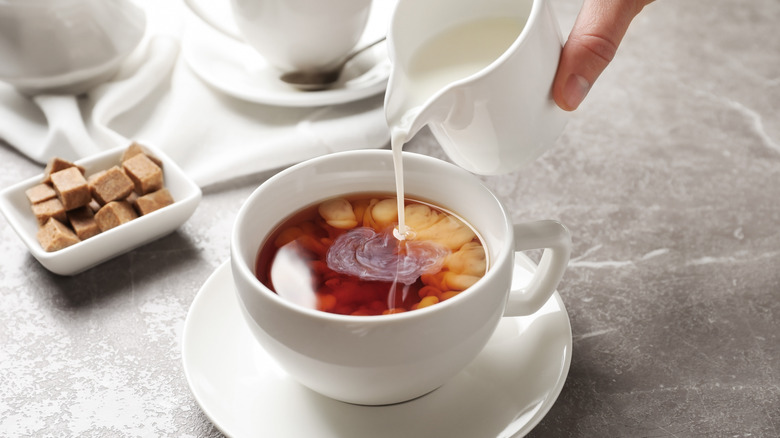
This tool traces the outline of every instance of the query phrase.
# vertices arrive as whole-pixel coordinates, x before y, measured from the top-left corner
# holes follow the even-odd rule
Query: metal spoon
[[[337,65],[326,71],[296,71],[285,73],[280,76],[281,80],[292,85],[297,88],[304,91],[317,91],[327,89],[338,80],[346,64],[361,53],[387,39],[384,36],[379,39],[363,47],[352,52],[348,55]]]

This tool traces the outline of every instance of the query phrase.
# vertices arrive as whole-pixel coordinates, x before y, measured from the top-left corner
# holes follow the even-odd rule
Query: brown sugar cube
[[[100,172],[100,175],[89,180],[89,184],[93,197],[101,204],[106,204],[109,202],[126,198],[129,194],[133,192],[134,183],[118,166],[114,166],[104,172]]]
[[[77,235],[69,228],[57,219],[51,218],[37,231],[37,238],[43,249],[48,252],[56,251],[72,245],[80,241]]]
[[[68,211],[88,204],[92,198],[90,190],[86,180],[79,170],[74,167],[70,167],[51,174],[52,185],[64,207]]]
[[[62,222],[67,222],[66,212],[62,204],[57,197],[42,202],[36,203],[31,206],[33,212],[36,217],[39,226],[42,226],[47,223],[50,218],[54,218]]]
[[[138,154],[121,163],[126,173],[135,184],[135,191],[140,195],[144,195],[163,188],[163,176],[162,169],[153,162],[145,155]]]
[[[51,199],[56,197],[56,193],[52,187],[47,184],[41,183],[26,190],[25,193],[27,197],[31,204],[34,204]]]
[[[164,188],[157,191],[138,197],[135,203],[136,211],[142,216],[174,203],[174,201],[168,189]]]
[[[67,212],[67,217],[74,231],[80,240],[85,240],[98,234],[101,232],[94,217],[94,214],[90,207],[86,206]]]
[[[47,164],[44,170],[44,176],[43,183],[51,183],[51,174],[55,173],[62,170],[72,167],[76,167],[80,171],[82,175],[85,173],[85,169],[81,166],[79,166],[69,161],[62,159],[58,157],[53,157]]]
[[[137,142],[134,142],[124,151],[119,162],[123,162],[132,157],[138,154],[144,154],[152,161],[161,168],[163,167],[162,161],[158,158],[152,154],[145,148]]]
[[[95,215],[95,219],[100,230],[104,232],[110,229],[132,220],[138,217],[130,204],[126,201],[112,201],[101,208]]]

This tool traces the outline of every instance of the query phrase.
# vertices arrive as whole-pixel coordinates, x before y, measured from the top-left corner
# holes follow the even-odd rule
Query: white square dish
[[[175,230],[192,215],[200,201],[202,194],[200,188],[183,172],[181,168],[162,151],[146,143],[141,143],[151,153],[162,161],[164,184],[174,199],[174,203],[58,251],[46,252],[41,246],[37,238],[38,225],[25,191],[43,181],[43,174],[33,177],[4,189],[0,194],[0,210],[34,257],[49,271],[62,275],[75,275],[110,259],[161,237]],[[88,175],[120,164],[120,157],[129,144],[76,161],[75,163],[83,167]]]

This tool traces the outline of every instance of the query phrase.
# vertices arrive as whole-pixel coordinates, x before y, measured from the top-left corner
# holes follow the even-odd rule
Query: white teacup
[[[231,0],[232,15],[239,34],[216,20],[195,0],[184,0],[190,9],[205,22],[224,34],[247,43],[263,56],[268,63],[282,71],[315,71],[326,70],[342,61],[355,46],[364,32],[370,12],[371,0]]]
[[[503,316],[520,316],[534,313],[551,297],[567,265],[571,246],[570,234],[562,224],[551,220],[514,224],[502,204],[475,176],[456,166],[430,157],[404,153],[404,176],[408,197],[430,200],[465,219],[480,233],[488,252],[489,266],[486,275],[459,295],[428,307],[399,314],[372,316],[340,315],[302,307],[277,295],[255,277],[255,262],[259,249],[267,237],[283,219],[305,207],[335,196],[363,192],[395,192],[392,152],[385,150],[365,150],[338,153],[309,160],[279,173],[257,188],[240,209],[231,236],[231,265],[239,299],[245,319],[260,344],[293,377],[306,386],[329,397],[356,404],[379,405],[401,402],[421,396],[441,386],[466,366],[483,348]],[[511,290],[515,251],[546,248],[532,281],[523,290]]]

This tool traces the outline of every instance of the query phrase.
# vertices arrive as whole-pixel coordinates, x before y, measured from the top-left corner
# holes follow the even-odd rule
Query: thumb
[[[585,0],[563,49],[553,85],[553,97],[558,106],[567,111],[571,111],[577,108],[585,98],[592,85],[614,57],[618,47],[632,20],[651,0]]]

